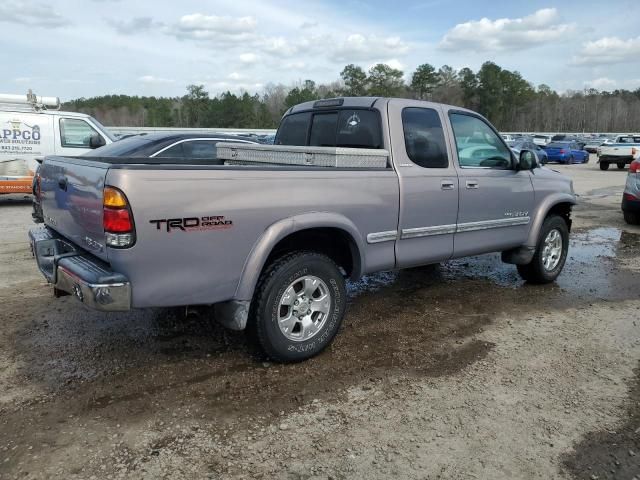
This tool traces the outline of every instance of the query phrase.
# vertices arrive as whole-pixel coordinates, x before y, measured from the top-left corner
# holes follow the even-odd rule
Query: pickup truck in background
[[[613,163],[617,165],[618,169],[624,169],[626,165],[639,158],[640,158],[640,135],[619,135],[614,139],[612,143],[604,143],[599,148],[599,158],[598,162],[601,170],[608,170],[610,164]]]
[[[41,196],[44,224],[28,233],[37,264],[58,295],[71,294],[87,306],[104,311],[192,305],[214,305],[215,318],[230,329],[247,329],[272,359],[285,362],[304,360],[322,351],[339,331],[347,303],[345,282],[374,272],[419,266],[477,254],[501,251],[504,262],[515,264],[522,278],[533,283],[554,282],[564,265],[568,253],[571,208],[576,202],[571,179],[538,165],[534,151],[523,149],[517,157],[485,118],[469,110],[428,102],[399,99],[355,97],[321,100],[292,107],[284,115],[273,145],[218,144],[218,158],[225,158],[225,165],[192,164],[177,158],[84,158],[47,157],[41,168]]]

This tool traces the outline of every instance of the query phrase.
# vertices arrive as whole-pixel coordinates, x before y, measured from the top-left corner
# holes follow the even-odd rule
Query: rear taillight
[[[564,154],[568,152],[564,149],[560,149],[560,154]]]
[[[107,246],[118,248],[126,248],[132,246],[135,242],[135,227],[132,214],[129,203],[124,193],[115,187],[105,186],[103,193],[103,227],[105,234],[105,242]]]
[[[630,201],[639,201],[640,199],[639,199],[635,196],[631,194],[627,193],[624,194],[624,199]]]
[[[629,168],[629,172],[632,173],[639,173],[640,171],[640,160],[636,160],[632,161]]]

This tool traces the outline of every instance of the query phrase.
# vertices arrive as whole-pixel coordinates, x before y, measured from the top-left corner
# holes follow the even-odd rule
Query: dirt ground
[[[555,285],[526,286],[512,266],[501,264],[498,255],[487,255],[409,271],[381,273],[350,285],[350,305],[342,330],[328,352],[299,365],[279,365],[266,362],[249,350],[242,333],[227,332],[204,315],[185,318],[165,310],[136,311],[122,315],[91,312],[69,297],[56,300],[31,258],[25,234],[31,225],[29,201],[16,195],[0,199],[0,478],[104,478],[419,479],[640,479],[640,228],[624,225],[619,207],[626,171],[599,171],[593,160],[588,164],[555,168],[572,176],[581,201],[575,212],[570,253],[566,268]]]

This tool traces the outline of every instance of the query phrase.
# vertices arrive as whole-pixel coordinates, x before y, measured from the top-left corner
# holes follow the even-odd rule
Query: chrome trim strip
[[[240,139],[232,139],[212,137],[194,137],[180,140],[173,143],[165,147],[151,155],[150,154],[150,158],[155,158],[160,154],[173,147],[179,144],[196,141],[207,141],[219,143],[223,142],[230,143],[241,143],[252,144],[253,142],[248,141]]]
[[[484,230],[488,229],[506,227],[523,225],[527,225],[530,221],[530,217],[521,217],[492,220],[473,222],[458,224],[457,229],[457,233]]]
[[[455,233],[456,229],[455,223],[450,225],[441,225],[429,227],[423,227],[407,229],[403,229],[402,232],[401,239],[406,239],[423,237]]]
[[[397,229],[392,231],[375,232],[367,235],[367,242],[370,244],[378,243],[396,240],[398,233]]]
[[[430,227],[424,227],[405,229],[401,230],[401,239],[406,239],[440,235],[478,231],[495,228],[499,228],[512,226],[527,225],[530,221],[530,217],[521,217],[463,223],[458,225],[453,224],[449,225],[441,225]]]

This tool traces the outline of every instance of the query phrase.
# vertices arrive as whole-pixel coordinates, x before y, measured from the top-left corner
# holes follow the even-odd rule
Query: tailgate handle
[[[68,182],[66,177],[60,177],[58,180],[58,184],[59,188],[63,190],[63,191],[67,191]]]

